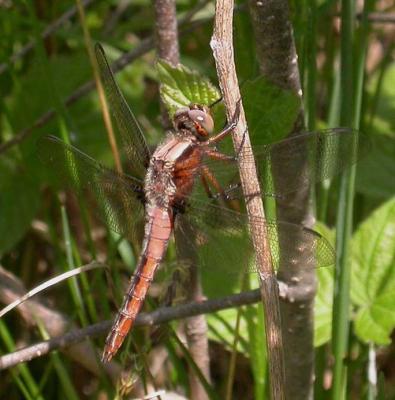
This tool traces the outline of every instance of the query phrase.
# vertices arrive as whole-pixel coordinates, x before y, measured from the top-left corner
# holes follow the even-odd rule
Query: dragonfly
[[[185,261],[178,238],[197,255],[196,263],[210,267],[213,259],[242,264],[253,255],[253,246],[247,223],[261,224],[270,247],[271,262],[277,267],[282,263],[295,265],[295,255],[302,255],[309,265],[324,266],[334,263],[334,250],[327,240],[316,231],[290,222],[274,220],[269,221],[258,216],[247,216],[242,202],[243,196],[237,166],[237,154],[227,154],[218,150],[218,145],[230,135],[237,123],[239,106],[232,119],[219,133],[214,134],[214,123],[208,105],[194,104],[178,109],[173,116],[173,127],[152,154],[136,118],[130,109],[117,84],[102,47],[97,43],[95,51],[101,77],[112,114],[117,124],[126,156],[128,173],[121,173],[104,166],[78,149],[53,136],[45,136],[39,140],[38,148],[39,156],[51,169],[61,181],[80,195],[93,200],[98,213],[110,228],[132,241],[143,237],[140,256],[123,301],[106,340],[102,358],[103,362],[109,362],[120,348],[142,306],[156,271],[164,259],[172,234],[176,237],[176,247],[180,264]],[[261,182],[261,191],[255,195],[282,196],[337,174],[357,161],[367,144],[356,130],[339,128],[325,131],[305,133],[270,145],[255,146],[253,160],[257,166]],[[288,170],[287,176],[272,178],[270,167],[273,157]],[[282,254],[280,243],[297,248],[288,259]],[[309,168],[300,171],[295,167],[309,159]],[[247,270],[255,271],[254,263],[248,262]],[[140,236],[143,219],[144,233]],[[358,142],[358,151],[352,152]]]

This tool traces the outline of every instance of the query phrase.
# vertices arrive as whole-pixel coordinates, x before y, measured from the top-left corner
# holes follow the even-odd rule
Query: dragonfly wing
[[[54,136],[46,136],[38,140],[38,152],[41,160],[48,165],[61,182],[72,189],[78,194],[83,196],[88,203],[94,203],[98,216],[113,230],[132,240],[136,237],[136,224],[144,214],[144,195],[141,181],[128,175],[118,173],[105,167],[73,146],[68,145]]]
[[[184,230],[180,236],[192,247],[198,258],[198,264],[214,268],[218,265],[230,271],[235,267],[238,273],[241,269],[251,272],[256,271],[252,238],[249,231],[249,221],[256,225],[260,233],[258,240],[268,242],[270,250],[267,261],[272,263],[275,269],[282,267],[289,268],[293,266],[300,268],[304,266],[309,268],[326,266],[334,264],[334,250],[328,241],[316,231],[291,223],[279,221],[266,221],[259,217],[255,216],[250,219],[244,214],[215,205],[192,200],[183,214],[176,216],[186,220],[192,228],[193,236],[188,234],[189,230]]]
[[[317,182],[333,177],[356,162],[368,153],[371,147],[370,138],[355,130],[344,128],[338,128],[321,131],[306,133],[269,145],[253,147],[253,155],[261,185],[261,190],[264,195],[279,196],[294,192],[302,187],[306,187]],[[214,160],[207,157],[204,164],[212,171],[224,188],[230,198],[241,198],[242,194],[236,161],[228,161]],[[281,166],[281,171],[287,171],[287,174],[274,174],[273,164]]]
[[[256,158],[260,174],[266,184],[268,194],[282,195],[296,191],[300,186],[306,187],[317,182],[332,178],[352,165],[366,155],[370,148],[370,141],[368,137],[355,130],[344,128],[326,130],[301,134],[271,145],[265,148],[263,152],[258,150]],[[272,163],[281,167],[281,171],[287,171],[287,174],[275,174],[275,168],[269,169]]]
[[[106,57],[104,50],[100,44],[96,44],[95,48],[96,58],[99,66],[100,74],[104,87],[111,111],[116,121],[123,143],[131,170],[134,174],[140,178],[144,177],[150,158],[150,153],[143,133],[136,119],[128,105],[117,84]]]

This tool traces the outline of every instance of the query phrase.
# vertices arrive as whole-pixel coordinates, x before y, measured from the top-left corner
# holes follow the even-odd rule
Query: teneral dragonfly
[[[86,194],[97,199],[97,205],[104,220],[116,231],[131,239],[135,238],[137,223],[144,214],[145,226],[141,254],[123,302],[107,338],[102,359],[107,362],[114,356],[122,344],[140,310],[155,272],[162,261],[174,227],[182,232],[183,220],[195,229],[196,239],[184,234],[187,245],[196,248],[199,263],[206,263],[214,255],[221,257],[223,252],[232,251],[232,245],[219,247],[218,235],[224,238],[238,237],[243,244],[245,250],[236,249],[229,260],[247,259],[253,248],[249,236],[246,214],[234,210],[234,203],[241,195],[235,156],[223,154],[216,147],[234,128],[238,115],[219,133],[213,136],[214,123],[207,106],[194,104],[180,109],[173,115],[174,128],[151,155],[143,134],[136,119],[129,108],[116,83],[101,45],[96,45],[96,55],[109,104],[119,129],[132,175],[116,172],[103,166],[77,149],[52,136],[42,138],[39,142],[40,157],[55,171],[62,180],[81,194]],[[351,152],[355,144],[360,139],[356,131],[345,129],[335,129],[324,132],[307,133],[267,146],[261,146],[254,149],[254,158],[263,182],[262,194],[279,196],[296,190],[298,185],[309,185],[319,180],[330,177],[357,161],[359,154]],[[329,243],[318,233],[302,226],[280,221],[269,222],[253,216],[254,223],[263,224],[271,247],[273,264],[295,261],[282,259],[279,247],[279,232],[288,232],[286,241],[311,258],[316,266],[333,264],[334,252]],[[270,177],[270,161],[273,156],[286,167],[289,173],[274,182]],[[304,177],[295,167],[303,159],[310,159],[311,167],[304,170]],[[293,237],[298,237],[303,243],[293,243]]]

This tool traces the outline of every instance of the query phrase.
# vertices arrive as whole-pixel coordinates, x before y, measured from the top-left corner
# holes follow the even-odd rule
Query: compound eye
[[[212,133],[214,128],[214,124],[213,120],[211,116],[205,112],[201,110],[193,109],[188,112],[188,114],[191,120],[202,128],[208,133],[206,134],[210,134]]]

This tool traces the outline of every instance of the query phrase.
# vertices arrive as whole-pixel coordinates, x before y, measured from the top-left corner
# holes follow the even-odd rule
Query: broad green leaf
[[[284,90],[270,83],[265,77],[262,76],[252,81],[246,81],[242,88],[242,95],[244,108],[249,126],[249,130],[253,143],[260,144],[265,144],[278,141],[287,136],[292,129],[300,108],[300,99],[291,91]]]
[[[329,341],[331,337],[332,323],[333,288],[334,272],[334,268],[330,267],[317,269],[318,289],[315,301],[314,337],[314,346],[316,347],[320,346]]]
[[[264,395],[267,389],[267,367],[266,340],[264,320],[264,314],[263,305],[260,301],[260,303],[246,307],[244,317],[247,323],[249,356],[251,361],[252,371],[254,378],[254,390],[256,399],[264,398]]]
[[[372,123],[370,113],[366,113],[367,125],[370,131],[364,132],[371,136],[374,145],[370,155],[366,159],[359,163],[357,179],[357,188],[359,192],[369,194],[367,195],[383,198],[390,198],[395,192],[395,158],[395,65],[393,62],[386,70],[382,78],[380,95],[377,100],[374,117]],[[381,78],[381,70],[379,69],[368,85],[368,91],[371,96],[375,96],[377,85]]]
[[[395,302],[395,199],[394,197],[379,208],[364,222],[359,227],[352,240],[352,259],[353,263],[351,293],[353,303],[358,309],[355,321],[356,333],[361,340],[373,342],[379,344],[386,344],[390,342],[389,336],[395,325],[395,312],[393,306]]]
[[[317,271],[318,286],[315,301],[314,314],[315,312],[314,327],[314,344],[316,348],[329,341],[331,337],[332,325],[332,315],[333,293],[334,267],[327,267],[323,268],[318,268]],[[327,238],[333,246],[334,243],[334,232],[319,222],[314,228],[326,238]]]
[[[40,193],[37,185],[35,181],[24,167],[19,165],[13,165],[4,158],[0,158],[0,254],[3,254],[14,246],[25,234],[37,212],[39,205]]]
[[[162,60],[157,63],[159,78],[161,83],[160,92],[162,98],[169,111],[171,117],[177,109],[187,106],[192,103],[209,105],[219,99],[220,95],[218,89],[207,79],[201,76],[197,72],[189,70],[186,66],[180,65],[174,67]]]

